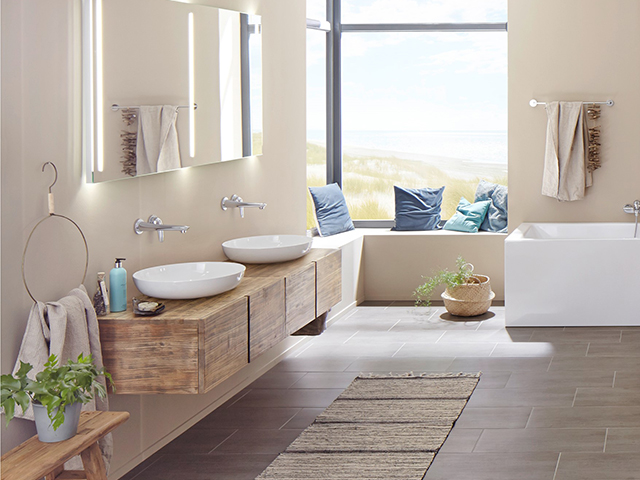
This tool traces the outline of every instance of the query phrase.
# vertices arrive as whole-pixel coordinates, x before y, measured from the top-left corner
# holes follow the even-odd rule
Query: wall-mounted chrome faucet
[[[160,243],[164,241],[164,231],[179,231],[184,234],[190,227],[186,225],[165,225],[160,218],[154,215],[151,215],[146,223],[140,218],[135,221],[134,226],[134,230],[136,234],[141,235],[145,231],[157,231]]]
[[[244,202],[242,198],[234,194],[231,198],[225,197],[221,200],[221,208],[225,211],[229,208],[236,207],[240,209],[241,218],[244,218],[244,208],[256,208],[263,209],[268,205],[265,203],[256,203]]]
[[[626,213],[633,214],[635,215],[635,221],[634,238],[637,238],[638,224],[638,219],[640,211],[640,200],[635,200],[633,204],[628,204],[623,207],[623,211]]]

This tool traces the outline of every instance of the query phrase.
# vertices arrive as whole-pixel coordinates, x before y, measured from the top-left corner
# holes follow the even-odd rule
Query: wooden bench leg
[[[62,465],[61,465],[46,475],[45,476],[45,480],[55,480],[58,475],[64,470],[64,466]]]
[[[107,480],[106,471],[101,452],[97,442],[80,453],[87,480]]]

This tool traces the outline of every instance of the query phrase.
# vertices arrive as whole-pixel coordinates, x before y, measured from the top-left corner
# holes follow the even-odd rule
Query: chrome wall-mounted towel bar
[[[608,101],[600,102],[581,102],[584,104],[589,104],[602,105],[613,106],[615,101],[611,100],[606,100]],[[531,99],[529,103],[530,107],[535,107],[539,105],[546,105],[546,102],[539,102],[535,99]]]
[[[120,109],[139,109],[140,107],[141,106],[137,105],[124,106],[116,104],[112,104],[111,109],[112,111],[116,111]],[[190,108],[190,106],[188,105],[180,105],[176,108],[181,109],[186,108]],[[197,103],[193,106],[194,110],[197,110],[198,106]]]

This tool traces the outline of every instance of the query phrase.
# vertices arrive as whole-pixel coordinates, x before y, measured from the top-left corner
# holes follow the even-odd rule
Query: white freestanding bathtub
[[[640,239],[634,239],[634,223],[523,223],[505,239],[505,313],[507,326],[591,326],[640,325]]]

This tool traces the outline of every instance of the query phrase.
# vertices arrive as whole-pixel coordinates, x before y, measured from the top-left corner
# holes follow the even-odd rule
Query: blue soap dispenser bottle
[[[110,292],[109,292],[111,308],[111,312],[118,312],[125,311],[127,307],[127,272],[122,266],[122,262],[127,259],[123,258],[116,258],[114,268],[110,270],[109,277]]]

